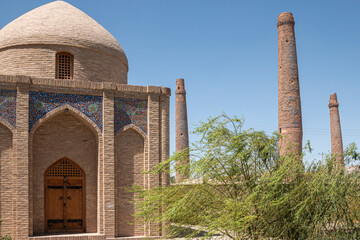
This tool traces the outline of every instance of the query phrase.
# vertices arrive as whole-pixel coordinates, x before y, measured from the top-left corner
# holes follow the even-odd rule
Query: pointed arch
[[[130,129],[134,130],[136,132],[140,135],[141,135],[144,140],[144,142],[147,138],[147,136],[145,132],[137,126],[133,124],[129,124],[125,126],[118,131],[115,135],[117,135],[126,131]]]
[[[65,104],[61,106],[55,109],[54,109],[46,114],[35,123],[30,130],[30,137],[32,137],[36,130],[44,123],[50,119],[62,113],[67,111],[74,116],[78,118],[83,122],[96,134],[97,138],[98,139],[99,139],[102,133],[98,126],[89,118],[84,114],[75,108],[68,104]]]
[[[14,147],[15,130],[12,125],[7,122],[7,121],[0,118],[0,176],[1,174],[0,183],[0,203],[1,201],[0,213],[1,219],[7,219],[1,223],[0,230],[2,232],[13,232],[14,227],[15,224],[13,215],[14,215],[13,205],[11,199],[14,195],[13,187],[12,183],[16,181],[15,177],[16,171],[15,173],[14,162],[16,162],[16,157]]]
[[[86,175],[84,182],[87,186],[84,193],[84,208],[83,226],[87,225],[84,231],[89,232],[96,232],[99,224],[98,219],[99,208],[98,195],[101,188],[98,184],[98,179],[100,175],[99,169],[102,165],[103,153],[99,150],[102,145],[102,134],[100,130],[90,118],[73,107],[69,104],[65,104],[49,111],[37,121],[30,130],[29,139],[29,161],[32,169],[30,173],[30,177],[31,181],[30,185],[32,200],[31,204],[33,233],[45,233],[47,230],[45,223],[47,215],[45,210],[46,206],[46,190],[44,181],[38,181],[38,179],[44,178],[44,174],[48,167],[56,161],[65,156],[73,160],[82,168]]]
[[[134,222],[135,206],[131,203],[134,196],[134,193],[128,191],[133,185],[142,186],[146,186],[146,176],[145,174],[147,162],[146,158],[147,140],[147,136],[140,128],[133,124],[128,124],[117,132],[115,136],[115,206],[115,229],[117,237],[124,236],[141,236],[146,233],[142,231],[145,229],[143,224],[139,222],[135,222],[133,225],[128,223]]]
[[[12,132],[12,134],[14,134],[16,130],[14,126],[13,126],[8,122],[2,118],[0,118],[0,124],[4,126],[6,128]]]

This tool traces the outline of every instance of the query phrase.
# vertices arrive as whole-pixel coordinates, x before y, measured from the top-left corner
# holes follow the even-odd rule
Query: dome
[[[80,10],[69,4],[63,1],[56,1],[51,3],[41,6],[23,15],[6,25],[0,32],[0,49],[6,48],[14,46],[25,45],[43,44],[50,45],[62,45],[83,48],[101,52],[119,59],[128,68],[128,63],[127,58],[123,50],[117,40],[103,27],[93,19]]]

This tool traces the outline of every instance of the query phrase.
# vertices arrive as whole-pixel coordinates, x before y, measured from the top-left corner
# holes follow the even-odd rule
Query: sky
[[[172,89],[170,112],[171,142],[171,154],[175,149],[175,84],[177,78],[184,78],[187,95],[188,118],[190,132],[200,121],[204,121],[210,116],[217,116],[223,112],[231,116],[236,115],[245,119],[245,128],[252,128],[265,131],[270,134],[277,130],[277,59],[277,16],[282,12],[292,12],[295,19],[295,31],[297,48],[303,127],[303,143],[309,140],[314,151],[306,155],[304,160],[309,163],[315,159],[319,160],[331,150],[329,109],[328,104],[330,95],[337,92],[344,146],[354,142],[360,145],[360,23],[360,1],[354,0],[297,0],[254,0],[248,1],[232,0],[69,0],[67,2],[83,11],[102,25],[117,39],[127,55],[129,62],[128,85],[147,85],[168,87]],[[52,1],[44,0],[15,0],[11,1],[0,1],[0,28],[19,16],[35,8]],[[190,133],[190,142],[197,141],[197,137]]]

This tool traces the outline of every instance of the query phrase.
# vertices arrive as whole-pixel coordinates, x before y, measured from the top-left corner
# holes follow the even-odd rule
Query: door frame
[[[44,173],[44,227],[45,233],[79,233],[86,232],[86,181],[86,177],[85,172],[80,166],[70,159],[66,157],[64,157],[56,161],[47,168]],[[83,227],[82,229],[78,229],[54,230],[50,230],[48,229],[47,218],[46,205],[47,201],[46,197],[47,185],[47,173],[55,166],[64,160],[69,161],[69,163],[73,165],[80,170],[83,176],[82,177],[83,181],[82,182],[82,211]],[[64,185],[64,189],[65,191],[65,187]]]

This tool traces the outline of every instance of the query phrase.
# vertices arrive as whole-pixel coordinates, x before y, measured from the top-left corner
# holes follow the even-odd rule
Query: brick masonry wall
[[[14,185],[16,190],[16,197],[14,198],[16,202],[16,207],[15,211],[16,221],[15,220],[16,228],[16,232],[14,235],[16,239],[26,239],[29,235],[29,165],[29,153],[28,136],[29,138],[28,129],[29,109],[28,105],[29,101],[29,86],[25,84],[19,84],[17,87],[17,98],[16,119],[17,123],[16,126],[16,130],[14,140],[14,149],[16,149],[16,156],[14,172],[15,181]]]
[[[148,98],[148,117],[150,120],[148,126],[148,148],[149,154],[148,169],[150,170],[160,162],[161,142],[161,135],[160,120],[161,116],[160,109],[160,96],[151,94]],[[150,222],[146,234],[146,235],[153,236],[160,236],[159,230],[159,226],[160,227],[158,222]],[[148,188],[152,188],[156,187],[160,185],[160,175],[150,174],[149,177]]]
[[[64,51],[71,53],[74,57],[74,81],[80,81],[105,82],[109,81],[123,84],[127,84],[127,73],[128,69],[126,65],[121,62],[118,58],[103,53],[88,49],[75,47],[50,45],[27,45],[1,49],[0,52],[0,74],[9,75],[23,75],[35,77],[50,78],[55,78],[56,60],[56,53]]]
[[[103,145],[104,167],[104,196],[103,194],[104,202],[104,213],[105,232],[106,238],[115,237],[115,172],[114,145],[114,93],[106,91],[103,95]]]
[[[33,138],[33,175],[33,179],[34,221],[34,234],[40,234],[44,232],[44,174],[46,170],[51,164],[64,157],[69,158],[77,164],[84,170],[86,177],[86,224],[87,232],[97,232],[97,154],[97,139],[95,133],[83,122],[69,112],[62,112],[42,124],[35,132]]]
[[[12,142],[13,138],[13,134],[9,129],[4,126],[0,124],[0,176],[1,174],[0,183],[0,199],[1,203],[0,210],[0,219],[2,220],[2,224],[0,226],[0,230],[2,235],[10,233],[14,233],[14,228],[13,207],[13,184],[12,186],[13,178],[13,144]]]
[[[144,236],[144,226],[138,222],[134,225],[129,224],[135,219],[132,216],[135,212],[134,204],[130,203],[134,194],[125,189],[131,189],[133,184],[144,187],[144,177],[143,173],[144,169],[144,137],[134,130],[130,128],[117,134],[115,138],[115,147],[116,169],[116,218],[117,236]]]
[[[160,101],[161,117],[161,161],[166,161],[169,159],[170,153],[170,140],[169,142],[170,134],[170,128],[169,123],[170,125],[169,108],[170,108],[169,97],[165,96],[161,96],[160,98],[161,102]],[[164,186],[169,186],[170,184],[170,175],[169,173],[165,173],[161,176],[161,185]],[[165,235],[165,225],[169,223],[167,222],[163,222],[161,228],[161,235]],[[170,165],[168,169],[170,173]]]
[[[16,239],[28,239],[29,236],[42,234],[44,229],[44,173],[51,164],[65,156],[77,163],[86,173],[86,217],[87,233],[92,232],[100,234],[94,238],[110,239],[118,235],[119,223],[124,223],[127,215],[116,214],[115,210],[107,208],[107,204],[113,202],[117,207],[128,203],[121,202],[120,198],[127,196],[117,194],[114,183],[121,177],[125,177],[114,173],[124,167],[114,167],[119,155],[116,151],[128,144],[132,149],[124,149],[125,154],[133,155],[134,163],[133,180],[118,183],[131,185],[132,181],[147,188],[167,184],[168,176],[154,175],[150,176],[141,174],[142,170],[148,170],[162,160],[166,159],[169,153],[169,100],[170,90],[162,87],[147,87],[95,82],[59,80],[40,78],[33,78],[22,76],[8,76],[0,75],[0,89],[18,89],[17,106],[17,128],[13,130],[13,140],[14,160],[0,158],[0,171],[7,171],[13,169],[13,177],[10,183],[12,190],[11,196],[4,198],[3,188],[0,179],[0,212],[5,209],[6,203],[5,199],[12,201],[12,211],[13,222],[10,231]],[[56,93],[103,96],[104,100],[104,126],[103,133],[79,112],[72,108],[67,112],[61,107],[52,111],[37,122],[29,133],[29,91],[41,91]],[[141,131],[137,132],[130,125],[126,126],[114,137],[114,97],[148,99],[148,135]],[[145,235],[160,236],[159,223],[152,223],[146,232],[143,225],[135,225],[132,235],[141,236]],[[2,123],[0,133],[0,140],[8,139],[7,143],[0,142],[0,148],[6,147],[11,143],[5,126],[10,129],[9,125]],[[58,239],[93,239],[87,235],[78,235],[74,236],[52,236],[47,238]],[[126,135],[126,140],[119,140],[122,133]],[[6,161],[11,162],[13,166],[6,166]],[[39,235],[30,239],[44,238]],[[131,164],[123,166],[131,168]],[[120,160],[125,156],[120,154]]]

